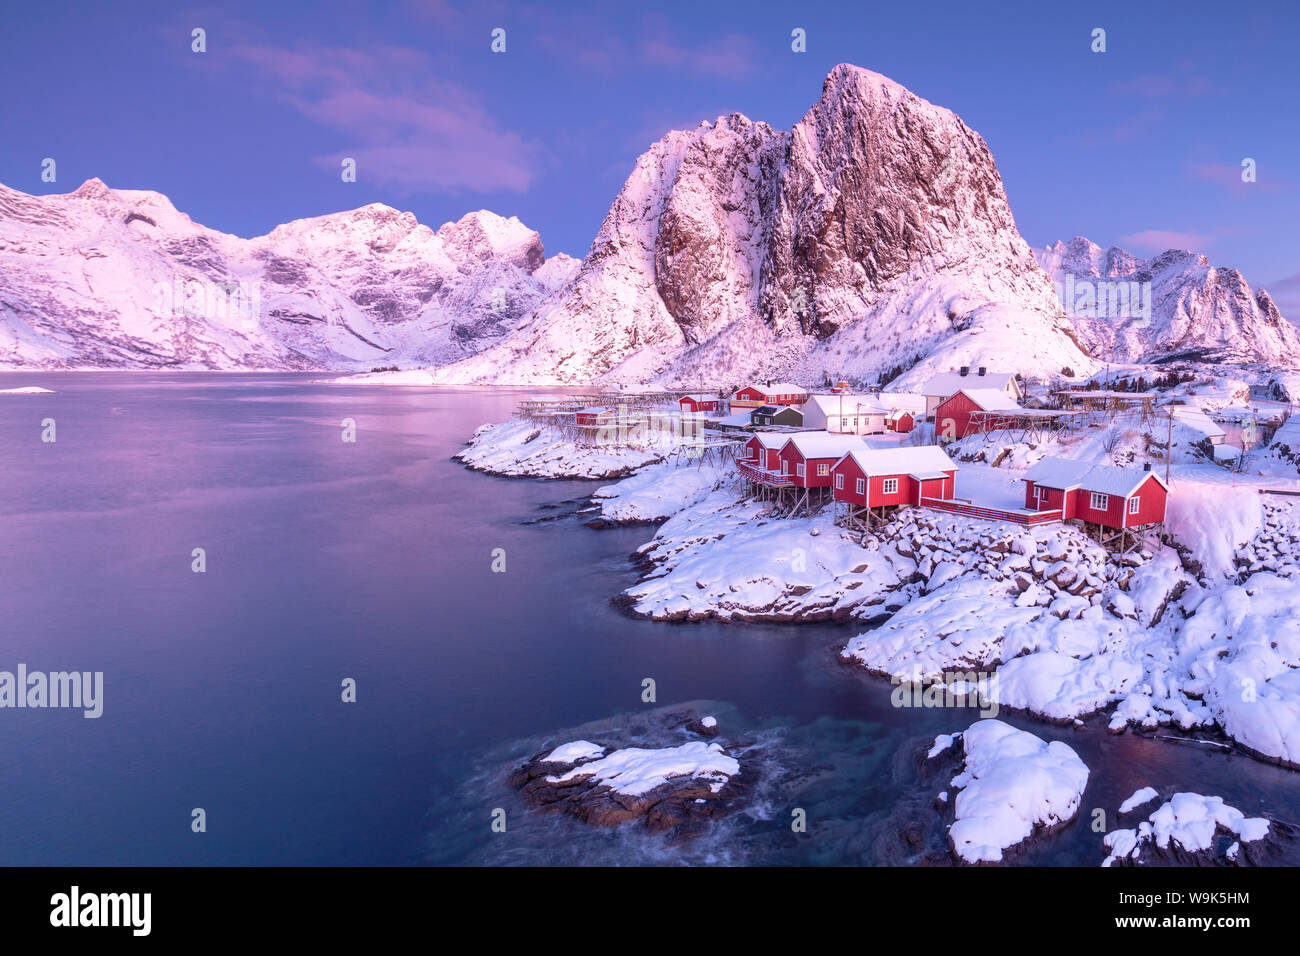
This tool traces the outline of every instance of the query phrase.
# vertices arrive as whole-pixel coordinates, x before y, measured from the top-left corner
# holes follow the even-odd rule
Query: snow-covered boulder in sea
[[[594,825],[613,826],[641,818],[652,831],[674,830],[685,836],[698,832],[701,824],[728,811],[735,803],[742,764],[717,742],[691,741],[678,746],[661,748],[615,748],[579,739],[535,756],[513,772],[510,780],[534,806],[561,811]]]
[[[958,791],[954,804],[955,821],[948,831],[953,852],[963,862],[971,864],[1001,862],[1006,851],[1075,819],[1090,772],[1071,747],[1059,741],[1047,741],[995,719],[979,720],[959,736],[966,760],[963,769],[951,782]],[[932,756],[947,749],[936,744]]]
[[[1222,797],[1181,792],[1174,794],[1135,828],[1114,830],[1106,834],[1102,841],[1110,853],[1101,865],[1107,867],[1117,864],[1133,865],[1155,856],[1182,863],[1239,862],[1242,844],[1252,844],[1265,838],[1271,828],[1267,818],[1248,818],[1242,811],[1226,804]],[[1217,837],[1229,835],[1237,838],[1216,855]]]

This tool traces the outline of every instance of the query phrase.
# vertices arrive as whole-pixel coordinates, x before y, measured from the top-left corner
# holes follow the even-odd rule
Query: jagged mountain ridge
[[[1147,261],[1113,245],[1106,250],[1082,236],[1067,243],[1059,241],[1034,254],[1056,284],[1083,340],[1097,357],[1116,362],[1157,363],[1178,360],[1220,363],[1261,363],[1294,366],[1300,353],[1300,332],[1283,316],[1265,289],[1254,291],[1237,269],[1213,266],[1205,255],[1172,248]]]
[[[912,369],[918,379],[934,368],[973,363],[1040,373],[1090,366],[1048,280],[1017,231],[991,154],[983,140],[956,117],[881,75],[843,63],[828,74],[820,99],[789,133],[734,113],[690,131],[671,131],[639,158],[576,276],[515,333],[470,359],[432,373],[440,381],[630,382],[695,383],[770,374],[815,380],[831,374],[873,378],[882,372]]]
[[[0,365],[19,367],[136,367],[290,369],[354,369],[399,361],[439,364],[461,358],[507,334],[551,292],[566,282],[578,262],[563,254],[547,260],[539,235],[515,219],[480,210],[433,231],[409,214],[381,204],[283,224],[264,236],[245,240],[196,224],[156,191],[114,190],[93,178],[71,193],[35,197],[0,185]]]

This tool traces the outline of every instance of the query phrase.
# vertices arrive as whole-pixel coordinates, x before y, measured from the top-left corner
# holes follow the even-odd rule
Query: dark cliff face
[[[828,75],[820,100],[793,129],[787,163],[782,175],[776,217],[763,269],[762,316],[783,332],[804,331],[823,337],[845,326],[869,307],[883,286],[914,271],[931,272],[964,262],[974,255],[1004,259],[1011,269],[1033,268],[1019,238],[992,155],[983,140],[948,111],[928,103],[892,81],[856,67],[841,64]]]
[[[759,278],[758,267],[765,250],[775,211],[779,176],[789,136],[736,114],[721,119],[708,132],[692,141],[683,153],[672,189],[660,215],[654,248],[655,286],[665,306],[681,328],[687,343],[703,342],[715,329],[738,317],[733,299],[739,299],[743,307],[752,309]]]

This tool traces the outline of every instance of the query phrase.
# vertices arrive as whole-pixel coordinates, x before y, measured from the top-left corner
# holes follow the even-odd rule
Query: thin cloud
[[[406,191],[525,191],[534,179],[533,163],[541,151],[515,132],[502,129],[474,93],[436,77],[430,57],[420,51],[390,46],[362,49],[307,47],[291,50],[267,46],[241,45],[231,50],[234,57],[253,69],[255,83],[307,119],[344,135],[338,152],[315,158],[318,163],[335,166],[344,156],[357,159],[359,176]]]
[[[1111,83],[1109,89],[1114,93],[1148,99],[1171,98],[1195,98],[1218,92],[1217,88],[1206,77],[1169,74],[1146,74],[1132,78]]]
[[[1122,236],[1119,241],[1127,248],[1148,253],[1157,253],[1172,249],[1181,249],[1193,251],[1201,251],[1213,242],[1213,237],[1198,233],[1167,230],[1147,230]]]
[[[1201,163],[1190,166],[1189,177],[1195,181],[1212,183],[1223,186],[1236,194],[1245,195],[1255,191],[1262,193],[1275,194],[1289,192],[1293,186],[1290,182],[1275,175],[1260,175],[1256,168],[1256,182],[1246,182],[1242,180],[1242,168],[1218,163]]]
[[[1300,272],[1264,286],[1282,313],[1293,321],[1300,320]]]
[[[647,65],[667,68],[699,74],[723,77],[738,77],[747,76],[757,71],[757,57],[755,45],[751,38],[738,34],[729,34],[714,40],[693,46],[660,39],[650,39],[641,46],[641,58]]]

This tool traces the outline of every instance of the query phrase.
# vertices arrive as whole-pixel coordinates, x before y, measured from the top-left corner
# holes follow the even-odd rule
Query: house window
[[[865,479],[861,478],[857,478],[855,485],[855,490],[857,494],[865,494]]]
[[[1105,494],[1094,492],[1090,492],[1090,506],[1092,510],[1104,511],[1108,510],[1109,504],[1109,496]]]
[[[830,466],[827,464],[818,464],[817,468],[817,472],[818,476],[825,476],[829,474],[829,470]]]
[[[887,495],[897,493],[898,489],[898,478],[886,478],[883,482],[883,493]]]
[[[843,474],[836,474],[834,480],[836,489],[841,491],[844,487],[844,478]]]
[[[789,474],[789,462],[783,459],[781,463],[781,473],[785,475]]]
[[[799,462],[797,465],[797,474],[800,478],[805,476],[805,463]]]
[[[1140,496],[1134,496],[1128,500],[1128,514],[1133,515],[1138,514],[1140,506]]]

